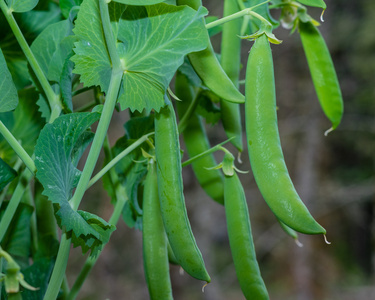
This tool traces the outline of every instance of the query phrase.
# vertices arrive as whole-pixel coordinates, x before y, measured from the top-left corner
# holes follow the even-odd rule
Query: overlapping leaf
[[[62,116],[56,119],[54,123],[46,125],[42,130],[35,149],[37,173],[37,177],[44,187],[44,194],[54,203],[58,204],[58,210],[56,214],[60,226],[65,230],[75,246],[82,246],[83,253],[91,249],[94,255],[99,247],[107,241],[108,236],[115,228],[98,217],[84,212],[77,212],[72,209],[68,200],[71,198],[73,189],[76,187],[81,173],[76,167],[81,156],[93,137],[93,133],[87,130],[90,125],[99,119],[100,113],[75,113]]]
[[[176,70],[183,62],[184,56],[188,53],[204,49],[207,45],[207,33],[202,18],[208,12],[202,7],[197,11],[185,6],[178,7],[161,3],[156,5],[146,6],[128,6],[119,20],[112,16],[112,27],[119,43],[117,48],[124,72],[123,79],[122,93],[119,99],[122,109],[130,108],[132,111],[145,109],[149,111],[153,109],[157,111],[164,105],[164,94]],[[74,50],[76,54],[72,59],[75,63],[75,72],[80,74],[85,86],[99,85],[105,93],[108,89],[111,72],[111,63],[106,46],[100,18],[98,3],[94,0],[83,0],[74,31],[80,40]],[[118,27],[114,25],[118,21]]]
[[[15,109],[18,104],[18,99],[17,90],[13,82],[12,77],[7,66],[2,50],[0,48],[0,112],[6,112]]]
[[[13,10],[15,12],[22,13],[27,12],[31,10],[37,5],[39,0],[8,0],[7,3],[8,1],[9,8]]]
[[[17,176],[17,172],[12,168],[5,162],[0,158],[0,193],[3,189],[3,188]]]

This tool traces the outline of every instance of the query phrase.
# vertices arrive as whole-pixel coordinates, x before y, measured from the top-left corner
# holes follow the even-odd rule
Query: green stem
[[[181,163],[182,167],[184,167],[194,162],[211,153],[215,152],[219,150],[222,150],[222,145],[223,145],[231,141],[234,137],[230,138],[225,141],[195,156]]]
[[[244,4],[240,5],[240,6],[242,10],[238,12],[222,18],[212,22],[205,25],[207,30],[208,29],[209,29],[223,24],[230,21],[249,15],[251,15],[257,18],[268,25],[272,25],[272,24],[260,15],[257,13],[253,11],[253,9],[259,6],[269,2],[270,0],[264,2],[254,6],[250,8],[245,8]]]
[[[84,93],[93,89],[92,87],[85,87],[80,89],[79,89],[72,92],[72,97],[76,96],[80,94]]]
[[[178,124],[178,131],[180,135],[186,128],[199,102],[200,94],[200,90],[196,95],[193,100],[190,104],[186,112],[183,116]]]
[[[0,196],[0,209],[2,205],[5,197],[6,197],[7,192],[9,188],[10,184],[7,184],[7,185],[3,190]],[[22,164],[23,163],[21,159],[18,158],[16,163],[15,164],[13,168],[15,171],[19,172],[20,168]],[[0,271],[1,273],[1,268]]]
[[[45,93],[51,109],[51,111],[57,111],[61,112],[62,106],[58,95],[55,94],[52,88],[37,61],[22,33],[11,11],[3,0],[0,0],[0,7],[5,17],[11,28],[14,35],[18,42],[30,65],[38,79]]]
[[[114,158],[90,180],[87,186],[87,190],[89,188],[95,183],[106,173],[114,166],[123,158],[147,140],[150,135],[154,134],[154,132],[153,132],[143,136],[124,150]]]
[[[20,159],[24,162],[26,166],[33,174],[36,172],[36,168],[33,160],[27,153],[12,134],[2,122],[1,120],[0,123],[0,132],[4,137],[16,153]]]
[[[30,228],[32,245],[31,249],[33,256],[34,256],[38,249],[38,239],[37,226],[36,211],[36,207],[32,191],[30,185],[28,185],[27,188],[26,195],[28,196],[24,197],[24,202],[34,208],[30,221]]]
[[[63,280],[69,256],[70,248],[70,240],[66,238],[66,233],[63,233],[61,239],[60,245],[57,256],[55,264],[48,286],[47,290],[43,299],[46,300],[52,300],[56,299],[62,285]]]
[[[19,181],[16,187],[5,211],[0,222],[0,242],[1,242],[11,222],[19,204],[27,186],[32,177],[32,173],[27,170],[25,170],[20,177]]]
[[[83,106],[76,109],[75,112],[84,112],[92,108],[96,105],[97,105],[96,101],[91,101],[91,102],[84,105]]]

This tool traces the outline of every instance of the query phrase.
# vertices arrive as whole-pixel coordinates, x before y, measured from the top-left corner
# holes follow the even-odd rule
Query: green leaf
[[[71,10],[74,6],[80,6],[82,2],[82,0],[60,0],[59,3],[61,11],[64,17],[67,18],[69,17],[69,14]]]
[[[327,6],[326,7],[326,3],[322,0],[297,0],[297,2],[299,2],[304,5],[315,7],[317,7],[321,8],[325,10]]]
[[[98,217],[88,213],[74,211],[69,203],[73,190],[77,185],[81,173],[76,167],[77,164],[84,151],[93,138],[93,134],[87,130],[90,125],[99,119],[100,113],[75,113],[61,116],[55,120],[52,124],[47,124],[42,130],[36,146],[35,151],[37,172],[36,176],[43,186],[44,190],[43,194],[47,196],[53,203],[57,204],[57,210],[56,215],[59,225],[72,239],[74,246],[81,246],[84,253],[91,249],[94,256],[100,247],[107,241],[107,238],[114,228]]]
[[[128,6],[119,21],[119,14],[111,15],[112,27],[115,35],[118,27],[117,38],[119,42],[117,48],[124,72],[122,90],[119,100],[122,109],[130,108],[132,111],[144,109],[148,112],[154,109],[158,112],[165,103],[164,94],[176,70],[182,63],[184,57],[187,53],[204,49],[207,45],[207,33],[202,18],[208,12],[202,7],[198,12],[188,7],[178,7],[161,3],[156,5],[148,6]],[[102,28],[98,4],[96,0],[84,0],[76,22],[74,33],[78,36],[80,41],[75,44],[75,54],[71,59],[76,63],[74,72],[81,75],[81,79],[85,86],[99,85],[103,91],[107,93],[111,71],[111,65]]]
[[[24,266],[29,264],[28,260],[29,260],[31,240],[30,226],[30,222],[31,216],[33,212],[33,207],[24,203],[20,203],[3,239],[1,244],[4,250],[14,257],[19,264]],[[2,215],[6,207],[4,204],[4,208],[2,205],[1,215]]]
[[[74,76],[73,74],[74,64],[70,59],[70,55],[65,61],[64,65],[62,69],[62,72],[60,80],[60,87],[62,98],[63,106],[65,111],[70,113],[73,111],[72,96],[72,83]]]
[[[22,13],[27,12],[33,9],[37,5],[39,0],[8,0],[7,2],[9,3],[10,1],[10,5],[9,8],[13,10],[15,12]]]
[[[16,108],[18,104],[18,98],[16,86],[13,82],[12,77],[7,66],[2,50],[0,48],[0,112],[5,112],[10,111]]]
[[[0,113],[0,119],[4,124],[12,133],[16,139],[20,141],[22,146],[29,155],[32,155],[40,131],[44,125],[44,123],[39,113],[35,104],[39,96],[35,89],[31,88],[22,90],[19,93],[19,103],[16,109],[12,112]],[[0,137],[0,151],[1,157],[5,159],[10,165],[14,164],[17,158],[14,154],[14,150],[9,145],[1,134]]]
[[[130,108],[131,111],[144,109],[148,112],[153,109],[159,111],[161,107],[165,105],[164,94],[176,70],[183,62],[183,58],[188,53],[205,49],[207,45],[207,33],[202,18],[208,12],[202,7],[197,11],[185,6],[178,7],[164,4],[153,5],[155,6],[139,7],[129,6],[121,18],[118,39],[123,42],[123,46],[120,57],[124,67],[123,86],[124,92],[119,99],[122,109]]]
[[[115,1],[124,4],[139,6],[151,5],[159,3],[164,2],[164,0],[113,0]]]
[[[214,95],[209,91],[203,91],[205,92],[201,92],[199,96],[198,105],[196,109],[196,113],[202,116],[206,121],[206,123],[214,125],[215,124],[220,120],[221,116],[221,112],[220,108],[213,103],[211,97],[216,97],[216,95]]]
[[[17,176],[17,172],[12,168],[5,162],[0,158],[0,192],[2,191],[5,186],[9,183]]]
[[[49,80],[53,80],[59,83],[60,74],[62,73],[56,75],[58,72],[54,66],[56,64],[62,69],[67,54],[71,51],[66,49],[70,46],[72,46],[73,42],[71,39],[68,39],[62,44],[63,39],[68,36],[71,32],[71,24],[68,20],[64,20],[54,24],[48,25],[43,31],[34,41],[31,46],[31,49],[35,56],[42,70]],[[50,75],[49,72],[50,68],[52,69]],[[64,53],[66,54],[64,57]]]

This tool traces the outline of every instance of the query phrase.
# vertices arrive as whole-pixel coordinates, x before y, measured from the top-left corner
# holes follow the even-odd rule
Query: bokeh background
[[[280,45],[273,45],[280,136],[287,165],[297,189],[312,213],[327,230],[327,237],[331,244],[327,246],[322,236],[299,236],[304,247],[299,247],[281,229],[259,193],[251,173],[240,176],[247,196],[255,245],[261,271],[270,294],[270,298],[276,300],[364,300],[375,299],[375,280],[374,276],[375,254],[375,224],[374,220],[375,182],[375,2],[364,0],[327,0],[327,9],[320,29],[330,49],[342,89],[345,111],[342,123],[337,130],[325,137],[323,133],[331,126],[321,110],[314,90],[298,33],[291,34],[281,27],[275,31],[276,36],[284,42]],[[192,228],[213,281],[201,293],[202,283],[181,272],[178,266],[170,266],[175,299],[236,300],[244,299],[237,281],[231,257],[226,229],[224,209],[208,198],[198,184],[190,168],[184,168],[185,197]],[[143,272],[141,232],[127,227],[121,220],[116,230],[82,289],[79,300],[112,299],[149,299]],[[99,184],[88,191],[81,206],[108,219],[112,210],[108,196]],[[78,249],[72,249],[68,269],[68,280],[72,284],[85,260]],[[110,139],[112,144],[124,134],[123,125],[128,118],[127,112],[116,113],[111,126]],[[222,17],[222,0],[203,0],[211,15]],[[222,141],[226,138],[220,126],[213,127],[207,126],[212,145]],[[252,44],[248,41],[242,41],[242,62],[246,67],[247,56]],[[242,156],[243,163],[237,166],[243,170],[250,170],[246,149]],[[215,50],[220,51],[220,34],[212,38]],[[321,12],[317,9],[309,9],[310,14],[318,20]],[[276,18],[278,11],[271,11]],[[83,97],[79,106],[87,100]],[[244,79],[245,67],[241,72]]]

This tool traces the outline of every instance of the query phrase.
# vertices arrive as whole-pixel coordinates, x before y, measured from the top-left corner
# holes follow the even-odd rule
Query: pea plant
[[[339,126],[343,111],[343,103],[335,70],[327,47],[318,29],[319,22],[306,13],[309,6],[327,9],[323,0],[223,0],[224,14],[222,18],[211,17],[200,0],[59,0],[0,0],[1,13],[0,20],[0,130],[1,134],[0,185],[0,243],[1,299],[75,299],[121,216],[128,226],[142,231],[145,276],[151,299],[173,299],[168,263],[178,264],[186,273],[207,285],[211,280],[191,229],[186,209],[183,189],[182,168],[191,164],[196,177],[205,192],[215,201],[224,206],[231,252],[238,280],[245,299],[270,299],[256,258],[245,194],[237,173],[234,154],[223,146],[231,142],[239,154],[247,148],[254,178],[264,199],[286,233],[297,240],[297,233],[325,235],[325,230],[313,217],[298,195],[291,180],[283,157],[277,124],[276,99],[273,61],[270,43],[275,44],[274,51],[281,42],[272,31],[280,26],[300,35],[315,89],[323,111],[333,125],[325,134]],[[100,179],[112,200],[114,212],[108,221],[92,213],[78,209],[86,191]],[[71,246],[78,247],[89,256],[75,282],[69,288],[65,275]],[[131,115],[124,125],[127,134],[111,146],[107,134],[114,110]],[[223,127],[229,139],[211,147],[203,123]],[[245,80],[240,80],[240,63],[241,39],[250,40]],[[209,37],[221,32],[221,52],[219,56],[214,52]],[[77,96],[91,89],[91,103],[77,108]],[[243,144],[240,110],[244,102],[247,146]],[[105,156],[104,166],[93,175],[102,149]],[[76,167],[90,144],[88,155],[81,171]],[[188,159],[181,159],[180,138],[184,140]],[[214,155],[216,151],[223,151],[223,162],[217,162]],[[278,10],[279,20],[273,18],[270,10]],[[238,90],[241,84],[245,84],[245,96]],[[95,133],[90,127],[98,121]]]

